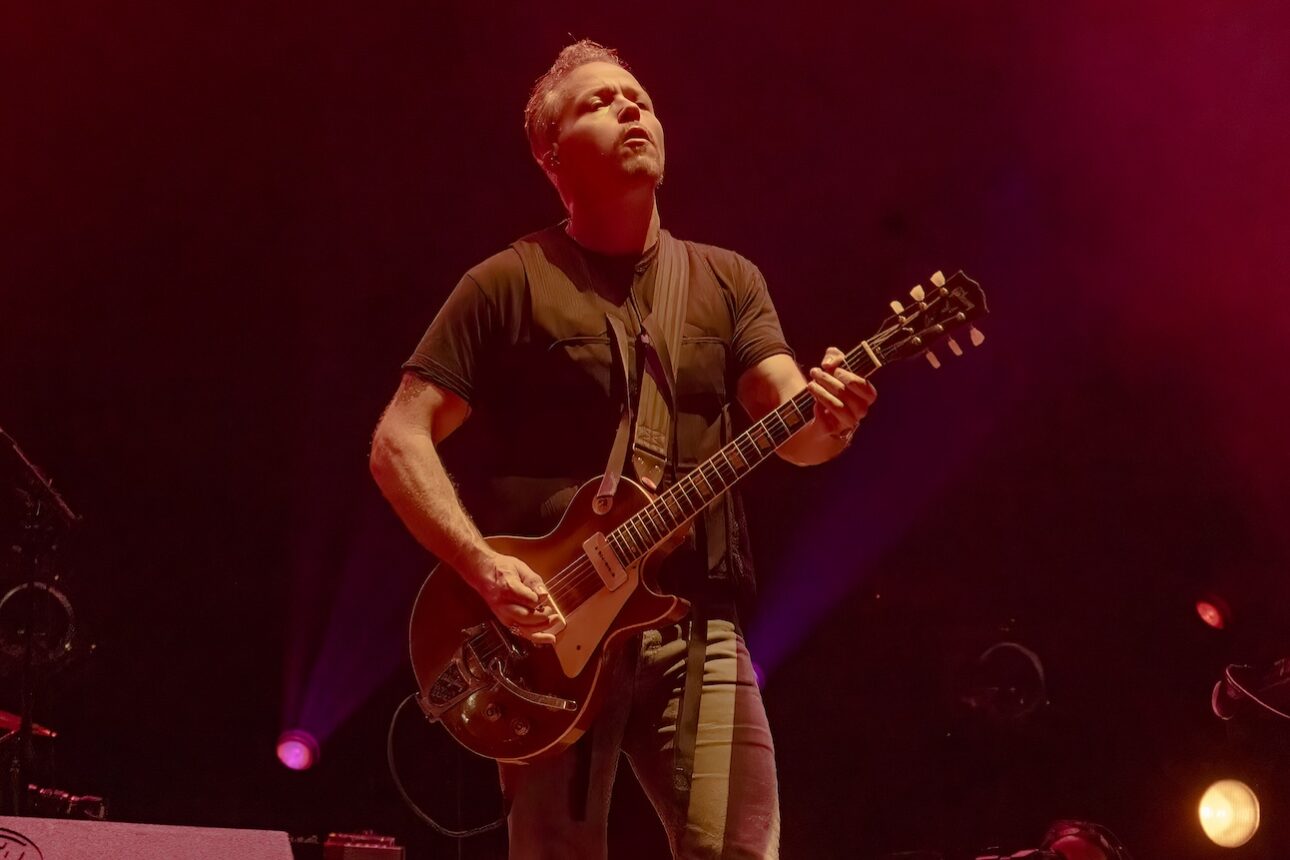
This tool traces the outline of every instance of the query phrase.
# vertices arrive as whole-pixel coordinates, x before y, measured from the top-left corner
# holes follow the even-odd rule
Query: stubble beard
[[[663,158],[658,153],[636,153],[622,165],[624,174],[629,180],[650,181],[655,189],[659,188],[663,183],[665,171]]]

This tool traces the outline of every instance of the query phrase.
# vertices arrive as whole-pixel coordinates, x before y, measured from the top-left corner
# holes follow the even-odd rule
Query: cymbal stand
[[[29,811],[28,797],[31,773],[35,756],[33,742],[33,714],[37,673],[35,636],[37,624],[35,591],[42,586],[41,576],[52,566],[59,530],[81,521],[37,466],[29,459],[10,435],[0,428],[0,438],[9,446],[22,474],[25,487],[18,490],[26,505],[26,515],[19,547],[27,575],[24,587],[28,590],[23,627],[23,651],[20,678],[21,719],[18,731],[3,741],[12,746],[9,758],[6,805],[10,814],[23,815]]]

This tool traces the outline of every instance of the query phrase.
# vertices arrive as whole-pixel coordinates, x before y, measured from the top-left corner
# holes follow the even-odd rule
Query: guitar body
[[[664,544],[626,568],[626,579],[614,589],[604,587],[572,611],[564,611],[565,625],[551,646],[538,646],[507,632],[480,596],[455,571],[440,564],[425,581],[414,604],[410,626],[410,657],[421,694],[417,700],[428,717],[441,722],[460,744],[479,755],[513,763],[555,755],[575,742],[593,721],[603,694],[599,682],[608,658],[636,632],[678,620],[690,609],[687,601],[657,592],[653,572],[670,547]],[[504,536],[486,539],[495,550],[521,559],[548,583],[585,556],[583,542],[599,533],[607,534],[653,500],[647,490],[625,478],[620,481],[612,510],[600,516],[592,508],[600,478],[581,486],[555,529],[545,536],[532,538]],[[558,583],[549,587],[559,607]]]

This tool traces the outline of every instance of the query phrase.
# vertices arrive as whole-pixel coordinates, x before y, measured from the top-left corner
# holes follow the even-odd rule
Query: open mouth
[[[635,140],[639,140],[652,142],[650,135],[641,127],[634,127],[626,132],[623,137],[623,142],[626,143]]]

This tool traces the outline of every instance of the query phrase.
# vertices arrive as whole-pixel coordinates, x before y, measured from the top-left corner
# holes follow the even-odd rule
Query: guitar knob
[[[518,736],[522,737],[528,734],[530,727],[529,722],[523,718],[517,718],[511,721],[511,725],[512,731]]]
[[[484,710],[484,714],[485,718],[491,721],[497,721],[501,716],[501,708],[495,703],[489,703]]]

